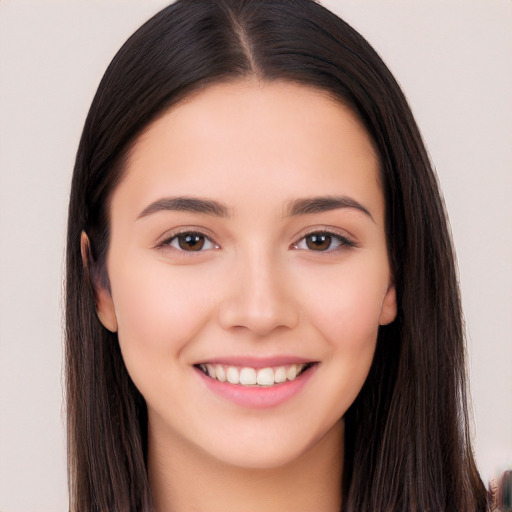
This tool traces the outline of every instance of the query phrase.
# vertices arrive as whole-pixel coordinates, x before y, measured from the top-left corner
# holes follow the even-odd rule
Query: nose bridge
[[[293,328],[298,320],[298,313],[292,297],[290,284],[288,280],[287,273],[278,254],[274,251],[260,247],[252,248],[238,253],[230,281],[229,291],[220,306],[220,321],[223,328],[243,327],[260,336],[266,335],[278,327]]]

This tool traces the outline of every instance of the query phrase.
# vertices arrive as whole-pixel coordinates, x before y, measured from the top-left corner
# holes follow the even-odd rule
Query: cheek
[[[114,269],[111,275],[112,291],[118,324],[118,338],[126,365],[131,374],[146,368],[155,368],[165,360],[179,358],[180,352],[185,346],[203,326],[209,316],[210,307],[208,297],[196,291],[197,280],[191,278],[185,273],[173,272],[172,268],[160,262],[148,261],[140,258],[131,262],[127,259],[125,264]]]
[[[363,351],[374,347],[379,326],[379,318],[386,287],[386,281],[378,271],[372,272],[371,267],[364,267],[359,270],[355,268],[346,268],[337,273],[330,272],[325,278],[317,282],[317,286],[306,286],[310,291],[302,290],[299,294],[307,300],[304,310],[309,312],[311,322],[323,335],[332,346],[343,347],[348,350]],[[322,286],[318,286],[318,282],[323,282]]]
[[[310,321],[316,332],[325,341],[324,376],[328,385],[321,401],[324,407],[332,411],[331,421],[342,417],[356,398],[365,382],[373,360],[379,327],[379,316],[383,295],[377,291],[382,288],[378,279],[365,279],[361,273],[350,273],[328,281],[322,292],[309,295],[308,309],[310,313]]]

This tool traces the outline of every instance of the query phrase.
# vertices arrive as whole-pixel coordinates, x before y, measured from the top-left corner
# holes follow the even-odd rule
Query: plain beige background
[[[0,512],[62,511],[67,509],[62,383],[61,288],[68,188],[74,157],[85,115],[104,69],[122,43],[145,19],[169,2],[161,0],[0,0]],[[382,55],[405,90],[434,161],[445,196],[458,255],[463,298],[467,322],[476,455],[485,480],[512,463],[512,34],[512,2],[508,0],[337,0],[323,2],[360,30]]]

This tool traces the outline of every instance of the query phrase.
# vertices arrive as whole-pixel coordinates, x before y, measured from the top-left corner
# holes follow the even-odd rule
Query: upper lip
[[[232,356],[208,358],[198,361],[195,365],[204,364],[220,364],[229,366],[244,367],[261,368],[311,363],[316,361],[297,356],[279,355],[276,356],[266,357],[244,356]]]

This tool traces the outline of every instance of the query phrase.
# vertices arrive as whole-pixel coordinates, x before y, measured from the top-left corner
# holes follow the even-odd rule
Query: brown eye
[[[186,234],[177,236],[178,242],[180,249],[190,251],[199,251],[203,248],[205,241],[205,236],[198,234]]]
[[[306,245],[309,250],[318,251],[324,251],[328,250],[331,246],[332,242],[332,235],[325,233],[316,233],[306,236],[305,239]]]
[[[218,248],[218,246],[211,241],[208,237],[201,233],[195,232],[184,232],[175,235],[166,242],[165,244],[179,251],[194,252],[199,252],[211,249]]]
[[[292,246],[295,249],[319,252],[331,252],[344,247],[349,248],[356,247],[356,244],[348,238],[338,234],[326,231],[318,231],[309,233]]]

